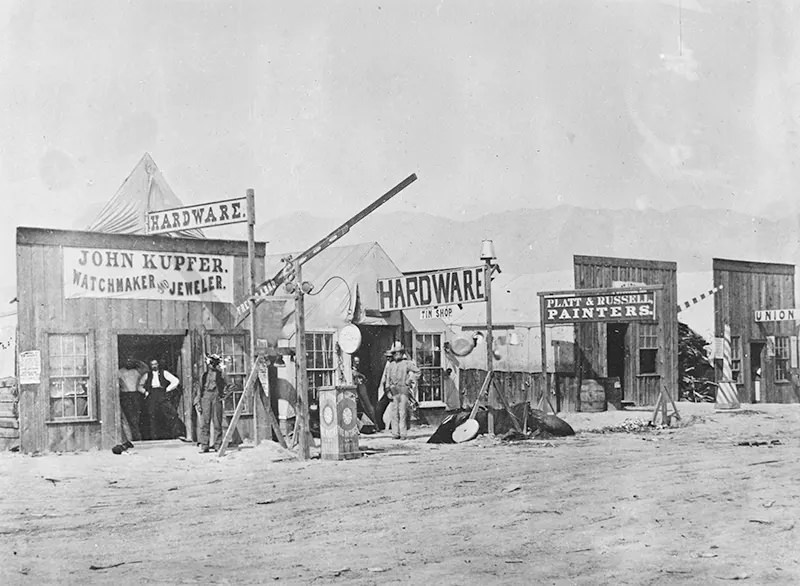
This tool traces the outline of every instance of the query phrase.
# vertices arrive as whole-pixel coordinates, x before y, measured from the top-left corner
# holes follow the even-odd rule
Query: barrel
[[[582,381],[580,391],[580,410],[583,412],[599,412],[606,411],[607,406],[605,390],[604,386],[594,379],[586,379]]]

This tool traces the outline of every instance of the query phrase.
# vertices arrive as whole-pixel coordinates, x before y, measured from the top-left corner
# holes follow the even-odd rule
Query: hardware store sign
[[[551,296],[545,297],[544,319],[546,324],[613,321],[651,321],[655,319],[655,295],[653,291],[618,294],[599,294],[583,295],[577,294],[566,296]]]
[[[63,278],[65,298],[103,298],[218,302],[233,303],[233,257],[229,256],[188,253],[133,250],[64,247],[63,252]]]

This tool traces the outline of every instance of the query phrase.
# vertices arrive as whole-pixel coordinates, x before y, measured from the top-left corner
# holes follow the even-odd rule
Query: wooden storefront
[[[672,396],[677,396],[678,376],[677,264],[673,262],[574,255],[574,281],[576,290],[587,289],[624,289],[639,286],[660,286],[655,292],[656,320],[652,322],[628,321],[581,323],[575,325],[575,359],[580,380],[619,377],[621,384],[623,401],[641,405],[653,405],[657,401],[662,385],[666,385]]]
[[[110,448],[121,441],[121,419],[117,373],[122,359],[131,353],[142,359],[156,358],[182,382],[178,410],[192,438],[194,434],[192,392],[204,369],[204,352],[220,352],[228,358],[228,376],[236,382],[249,371],[249,333],[243,325],[236,329],[234,303],[245,297],[248,271],[247,242],[192,239],[25,228],[17,228],[18,349],[30,357],[28,383],[21,379],[19,398],[20,439],[22,452],[71,451]],[[256,243],[256,280],[263,281],[265,244]],[[244,417],[239,430],[247,438],[252,420]],[[231,408],[238,397],[234,394],[226,407]]]
[[[714,320],[715,336],[722,339],[726,323],[730,327],[732,371],[740,402],[774,402],[779,403],[800,402],[800,372],[798,368],[797,315],[780,314],[780,310],[795,309],[795,265],[786,264],[740,261],[714,258],[713,263],[714,284],[723,288],[714,297]],[[756,311],[774,310],[757,317]],[[721,359],[716,366],[721,369]]]

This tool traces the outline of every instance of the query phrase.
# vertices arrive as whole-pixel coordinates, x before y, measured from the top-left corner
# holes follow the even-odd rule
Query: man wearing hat
[[[420,369],[413,361],[406,358],[404,346],[399,342],[395,342],[391,349],[393,361],[387,364],[385,372],[385,390],[392,400],[394,409],[392,425],[393,437],[397,439],[407,439],[407,423],[409,399],[412,386],[416,381],[420,373]]]
[[[200,449],[201,453],[207,453],[212,449],[219,449],[222,442],[223,402],[226,384],[224,376],[221,371],[222,361],[221,356],[214,354],[206,355],[206,369],[201,378],[199,390],[194,399],[193,403],[201,421],[199,435]],[[215,429],[214,442],[210,444],[210,427],[213,419]]]

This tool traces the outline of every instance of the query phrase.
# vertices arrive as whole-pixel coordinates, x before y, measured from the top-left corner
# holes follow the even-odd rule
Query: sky
[[[413,172],[420,180],[383,208],[471,218],[490,211],[572,205],[600,208],[664,209],[696,204],[774,217],[798,212],[800,91],[799,4],[790,0],[759,2],[728,0],[522,0],[273,2],[0,0],[0,190],[4,211],[0,218],[0,269],[9,282],[15,273],[14,228],[20,226],[84,229],[145,153],[149,151],[177,195],[187,204],[240,196],[250,187],[256,190],[258,222],[299,211],[341,217],[352,214]]]

